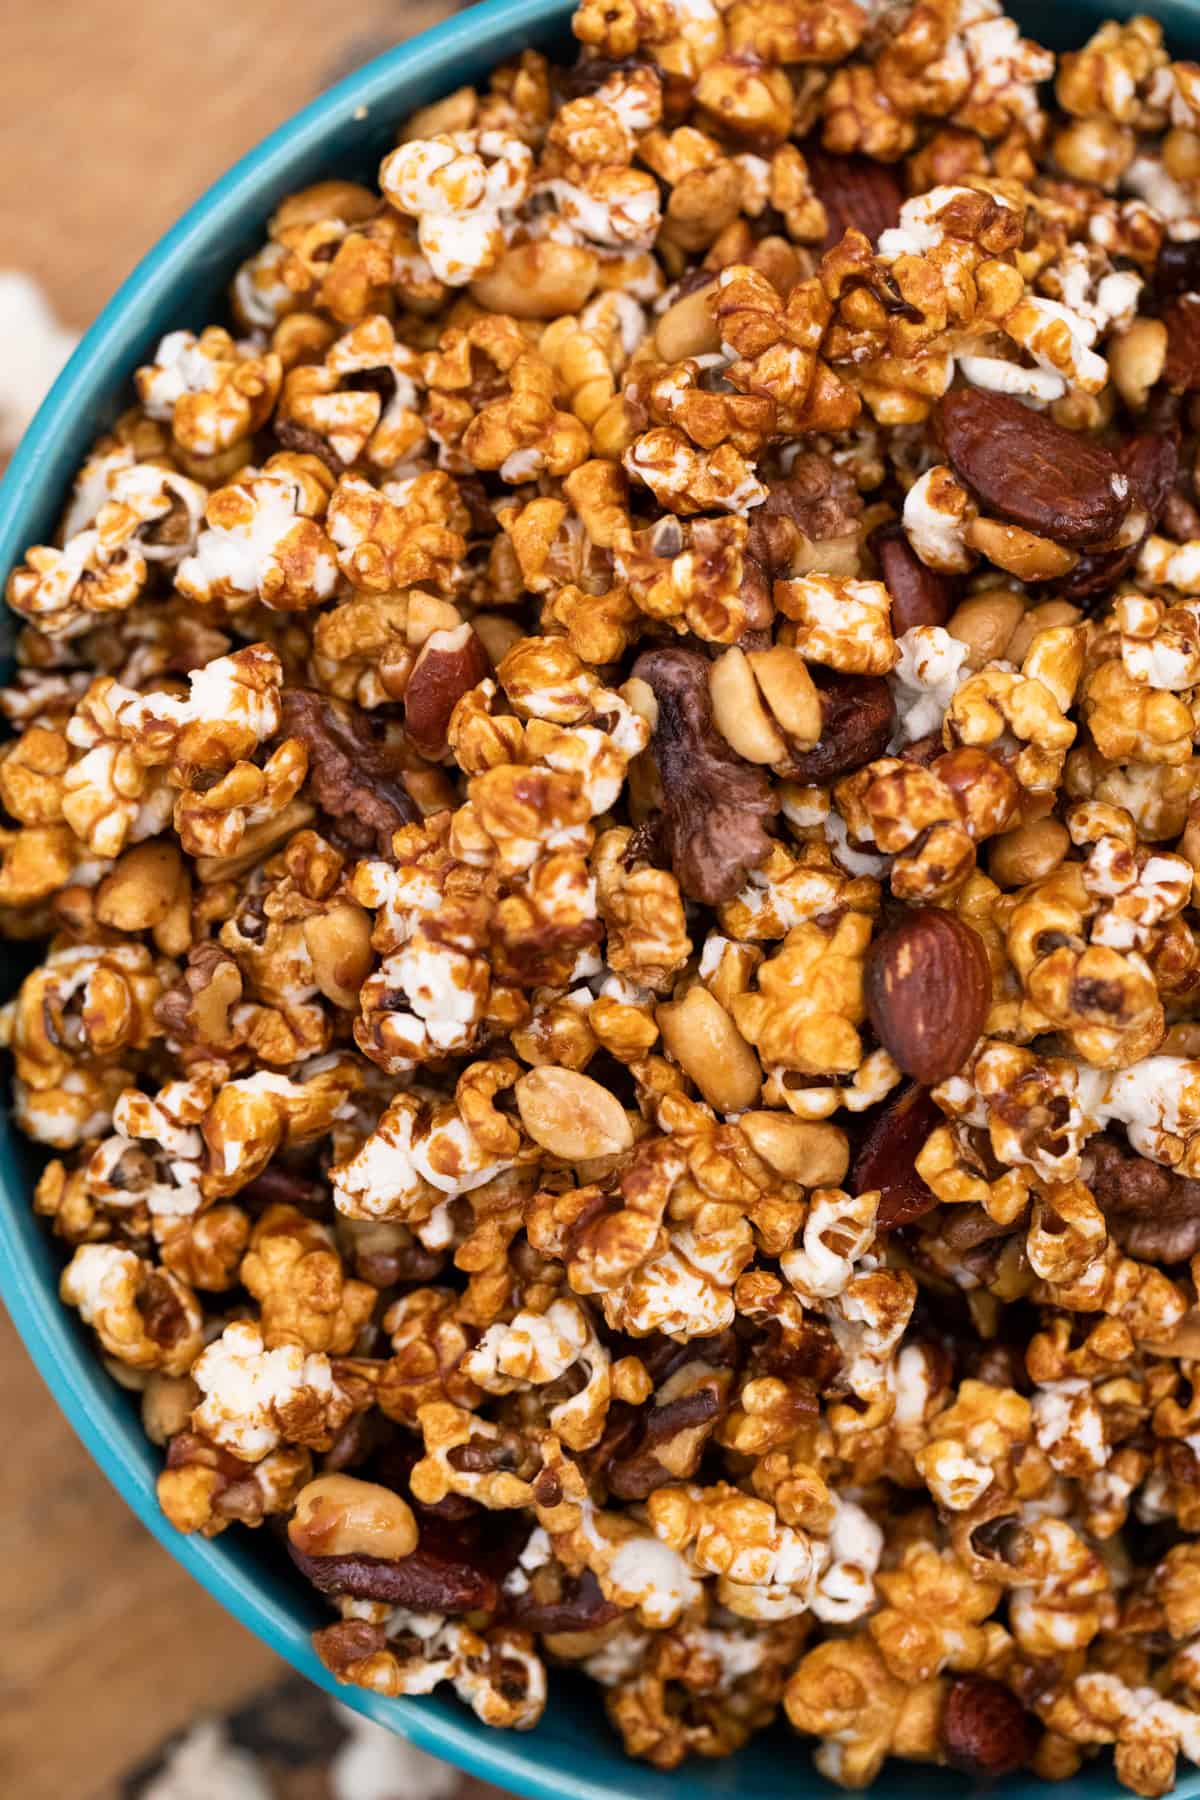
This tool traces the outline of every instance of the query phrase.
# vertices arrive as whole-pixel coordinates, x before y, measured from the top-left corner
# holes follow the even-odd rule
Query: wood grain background
[[[206,0],[200,6],[165,0],[0,0],[6,103],[0,110],[0,265],[30,273],[43,284],[63,322],[82,330],[152,242],[222,170],[286,116],[358,62],[429,25],[453,8],[440,0]],[[198,1711],[222,1711],[282,1671],[276,1659],[224,1614],[151,1539],[86,1456],[49,1397],[8,1322],[0,1313],[0,1409],[7,1449],[0,1499],[4,1571],[0,1587],[0,1794],[24,1800],[99,1800]]]

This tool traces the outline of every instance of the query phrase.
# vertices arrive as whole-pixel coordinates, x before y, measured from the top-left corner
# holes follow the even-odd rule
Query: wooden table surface
[[[288,114],[360,61],[434,22],[452,8],[441,0],[207,0],[201,7],[166,0],[2,0],[6,105],[0,111],[0,265],[35,275],[65,323],[82,330],[145,250],[223,169]],[[0,1794],[24,1800],[100,1800],[168,1734],[203,1710],[221,1711],[281,1671],[276,1659],[224,1614],[148,1535],[81,1449],[0,1312],[0,1411],[9,1444],[0,1502],[5,1581],[0,1586]]]

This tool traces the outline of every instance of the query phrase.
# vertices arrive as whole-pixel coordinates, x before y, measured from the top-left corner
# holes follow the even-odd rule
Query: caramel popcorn
[[[181,1532],[258,1528],[333,1611],[313,1642],[330,1675],[385,1697],[449,1689],[487,1725],[533,1727],[562,1664],[597,1685],[627,1752],[659,1769],[734,1753],[782,1712],[835,1785],[866,1787],[893,1756],[988,1780],[1071,1777],[1106,1750],[1133,1792],[1164,1795],[1200,1752],[1200,940],[1200,458],[1200,75],[1139,15],[1054,58],[989,0],[581,0],[571,68],[532,50],[401,122],[373,185],[330,178],[284,199],[232,281],[229,325],[167,331],[132,377],[132,403],[87,455],[53,529],[5,574],[17,626],[0,765],[0,926],[33,943],[0,1018],[17,1126],[48,1153],[32,1202],[63,1254],[60,1288],[163,1453],[158,1503]]]

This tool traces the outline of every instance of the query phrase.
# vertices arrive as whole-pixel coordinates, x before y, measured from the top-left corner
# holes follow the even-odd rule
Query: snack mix
[[[370,188],[331,178],[285,200],[233,284],[227,324],[168,333],[136,376],[137,400],[81,468],[54,543],[31,547],[6,584],[21,626],[0,765],[0,909],[7,934],[50,946],[1,1015],[18,1125],[49,1154],[33,1203],[66,1250],[61,1287],[163,1452],[160,1505],[182,1532],[265,1526],[331,1611],[314,1644],[335,1677],[391,1697],[450,1687],[489,1725],[534,1726],[552,1668],[590,1676],[630,1754],[662,1768],[733,1752],[782,1713],[832,1782],[863,1788],[890,1758],[1059,1780],[1109,1750],[1128,1789],[1161,1796],[1200,1754],[1200,580],[1200,64],[1173,62],[1151,18],[1109,24],[1056,60],[988,0],[582,0],[570,68],[531,52],[410,118]]]

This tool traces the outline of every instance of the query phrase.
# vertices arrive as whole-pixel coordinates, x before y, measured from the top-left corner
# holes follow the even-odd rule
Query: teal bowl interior
[[[790,1800],[832,1791],[813,1769],[806,1744],[779,1727],[731,1759],[694,1763],[668,1776],[626,1759],[591,1685],[556,1675],[546,1716],[533,1732],[521,1735],[489,1731],[453,1699],[387,1700],[335,1684],[309,1648],[309,1631],[330,1618],[264,1535],[232,1529],[214,1542],[179,1536],[161,1518],[154,1495],[161,1453],[145,1440],[132,1399],[109,1379],[96,1359],[91,1339],[57,1300],[58,1253],[29,1207],[36,1157],[0,1116],[0,1293],[56,1400],[96,1460],[148,1529],[230,1612],[306,1677],[416,1744],[501,1787],[544,1800],[703,1800],[752,1792],[762,1800]],[[371,180],[398,120],[526,47],[568,50],[571,0],[489,0],[363,67],[282,126],[216,184],[140,264],[90,330],[30,428],[0,491],[0,581],[30,543],[46,541],[88,445],[129,400],[130,374],[166,329],[204,324],[221,313],[225,286],[239,261],[262,241],[267,217],[284,194],[331,173]],[[1165,24],[1174,54],[1200,57],[1200,0],[1153,0],[1142,8],[1115,0],[1011,0],[1009,9],[1033,37],[1057,50],[1079,45],[1104,17],[1148,9]],[[890,1763],[873,1791],[889,1800],[963,1794],[968,1784],[954,1774]],[[1107,1757],[1055,1790],[1064,1800],[1106,1800],[1120,1791]],[[1012,1780],[995,1789],[999,1800],[1029,1800],[1052,1791],[1034,1780]],[[14,946],[0,980],[0,994],[12,992],[23,960]],[[1200,1771],[1180,1770],[1179,1796],[1200,1797]]]

